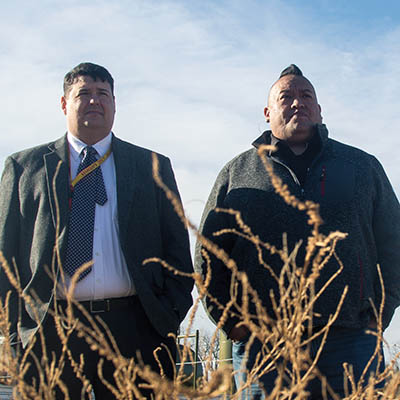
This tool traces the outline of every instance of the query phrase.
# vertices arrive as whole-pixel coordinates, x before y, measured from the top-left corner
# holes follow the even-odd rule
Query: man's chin
[[[92,128],[94,129],[103,127],[104,125],[103,121],[98,120],[100,119],[95,119],[89,118],[91,119],[86,119],[83,121],[83,125],[88,128]]]
[[[306,130],[297,130],[291,133],[287,138],[288,143],[295,144],[299,144],[306,143],[311,139],[314,134],[314,130],[313,129],[310,129]]]

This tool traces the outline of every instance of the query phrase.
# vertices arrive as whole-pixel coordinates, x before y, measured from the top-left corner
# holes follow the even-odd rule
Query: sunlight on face
[[[80,76],[74,83],[67,94],[61,98],[62,109],[67,119],[67,127],[69,132],[79,138],[86,139],[101,140],[110,132],[113,125],[115,112],[115,100],[111,90],[110,84],[106,81],[94,80],[89,76]]]
[[[272,133],[279,139],[288,141],[290,143],[305,143],[310,139],[313,133],[313,127],[317,124],[322,122],[321,109],[317,101],[315,90],[309,81],[302,76],[292,75],[286,75],[277,81],[270,91],[268,105],[264,110],[265,116],[271,127]]]

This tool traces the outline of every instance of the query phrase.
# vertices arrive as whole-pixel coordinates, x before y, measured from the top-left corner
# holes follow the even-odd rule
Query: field
[[[235,262],[211,241],[201,236],[194,225],[186,219],[181,204],[159,178],[157,159],[154,158],[154,177],[158,185],[163,188],[184,223],[195,232],[203,247],[203,257],[208,261],[211,254],[223,261],[232,274],[231,289],[231,298],[228,304],[219,304],[218,299],[213,299],[215,306],[223,309],[223,315],[210,339],[207,350],[202,359],[203,375],[193,388],[193,378],[184,373],[183,368],[177,368],[174,381],[167,380],[163,375],[163,371],[153,371],[138,361],[124,358],[119,352],[118,347],[102,325],[100,318],[87,315],[90,325],[84,325],[74,315],[74,307],[80,307],[71,297],[67,298],[72,306],[62,313],[55,304],[51,312],[64,351],[62,358],[54,361],[53,354],[46,349],[43,333],[39,331],[36,340],[42,341],[43,357],[34,361],[41,369],[40,383],[35,387],[23,382],[28,360],[26,356],[33,344],[17,359],[10,344],[8,317],[9,294],[0,304],[0,330],[4,337],[0,365],[3,375],[8,376],[2,383],[11,384],[20,399],[53,400],[56,385],[61,389],[68,400],[68,383],[60,381],[60,373],[65,362],[72,363],[88,394],[91,390],[91,384],[82,373],[83,359],[74,359],[68,348],[68,341],[72,331],[79,331],[91,348],[113,363],[115,367],[114,382],[108,382],[117,399],[127,399],[140,398],[138,378],[153,391],[155,399],[210,399],[214,397],[228,398],[231,386],[233,372],[229,364],[221,364],[216,369],[215,358],[215,348],[218,344],[219,328],[229,314],[237,315],[251,333],[249,344],[256,339],[265,344],[260,353],[260,357],[248,375],[248,379],[230,398],[239,398],[260,374],[275,370],[278,374],[273,392],[266,396],[272,400],[297,399],[308,399],[307,384],[314,379],[320,380],[322,399],[338,399],[317,367],[318,356],[311,359],[309,352],[309,343],[319,337],[322,351],[329,331],[337,318],[349,288],[344,289],[337,306],[336,312],[331,315],[326,326],[317,331],[313,330],[314,304],[324,291],[341,273],[344,267],[341,260],[337,259],[338,268],[321,289],[316,290],[316,282],[329,259],[337,257],[335,249],[338,242],[346,239],[346,232],[332,232],[327,235],[321,234],[320,227],[323,222],[319,214],[319,205],[308,201],[302,202],[291,195],[266,162],[265,167],[272,178],[275,189],[287,204],[306,214],[313,231],[307,243],[298,242],[292,250],[285,246],[277,248],[261,241],[243,221],[240,214],[234,210],[221,209],[217,212],[233,214],[237,223],[237,229],[228,233],[238,235],[252,243],[260,254],[260,268],[270,268],[262,256],[265,252],[278,254],[282,262],[282,270],[275,278],[279,285],[279,296],[272,299],[273,309],[267,313],[261,304],[258,294],[250,285],[246,274],[240,271]],[[370,376],[363,374],[357,383],[354,378],[351,365],[343,365],[343,373],[348,389],[346,400],[400,399],[400,374],[397,367],[398,353],[384,370]],[[192,330],[194,316],[208,292],[212,269],[209,262],[206,274],[194,273],[190,275],[197,285],[199,296],[195,299],[186,331],[186,337]],[[0,255],[2,266],[20,299],[36,308],[35,299],[23,292],[14,268]],[[383,294],[380,307],[374,310],[378,329],[368,332],[378,338],[374,356],[381,360],[379,349],[382,342],[382,312],[385,299]],[[194,359],[189,347],[191,342],[187,336],[179,358],[184,362]],[[296,265],[294,256],[301,246],[305,246],[304,265]],[[177,273],[173,266],[162,260],[150,259]],[[375,389],[379,383],[385,383],[382,389]],[[243,289],[239,298],[238,285]],[[223,236],[225,230],[214,234]],[[282,242],[285,243],[285,235],[282,231]],[[384,285],[381,278],[381,287],[384,294]],[[266,148],[260,150],[261,158]],[[379,266],[376,271],[381,276]],[[101,363],[98,367],[101,374]]]

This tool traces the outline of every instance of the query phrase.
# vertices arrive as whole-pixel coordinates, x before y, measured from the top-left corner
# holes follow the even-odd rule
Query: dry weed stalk
[[[328,235],[320,234],[319,227],[323,222],[319,213],[319,205],[310,201],[302,202],[289,193],[287,186],[273,173],[271,164],[266,159],[265,152],[275,150],[270,146],[262,146],[259,150],[259,155],[270,177],[276,192],[291,206],[308,215],[308,222],[313,228],[306,244],[306,253],[303,266],[299,267],[295,264],[296,254],[302,243],[298,242],[291,252],[288,248],[284,234],[282,250],[261,241],[242,220],[240,213],[235,210],[219,209],[214,210],[234,215],[237,225],[236,229],[223,229],[214,233],[215,236],[232,233],[250,241],[258,251],[260,265],[268,270],[279,285],[279,296],[277,300],[271,292],[273,312],[266,313],[257,294],[249,284],[246,274],[239,271],[235,262],[225,252],[199,233],[197,229],[185,216],[178,198],[164,185],[159,176],[157,158],[153,158],[153,174],[158,185],[164,190],[184,224],[194,232],[202,246],[202,254],[207,266],[207,272],[203,281],[197,274],[193,275],[199,291],[199,298],[203,299],[207,294],[215,306],[223,310],[217,329],[223,326],[226,319],[230,314],[239,317],[252,333],[247,346],[247,352],[255,338],[265,344],[252,371],[249,371],[249,380],[242,386],[246,389],[259,375],[274,369],[279,369],[275,390],[267,398],[272,399],[308,399],[306,391],[307,383],[315,377],[320,378],[325,398],[329,394],[335,399],[335,395],[317,369],[316,365],[330,328],[338,316],[348,290],[347,286],[342,294],[335,313],[331,315],[325,327],[318,332],[312,332],[313,308],[316,301],[343,270],[343,264],[336,254],[335,249],[338,241],[345,239],[346,234],[341,232],[332,232]],[[209,253],[221,260],[231,272],[232,276],[230,288],[231,299],[226,305],[222,305],[208,293],[211,269]],[[370,379],[367,386],[362,389],[368,364],[358,384],[354,385],[354,380],[351,370],[345,368],[346,379],[353,383],[348,398],[368,399],[377,398],[379,394],[375,389],[375,384],[390,376],[392,370],[389,366],[384,373]],[[338,269],[316,294],[315,283],[324,267],[333,256],[337,262]],[[278,277],[262,257],[263,250],[281,256],[282,268]],[[378,354],[379,345],[382,341],[382,315],[384,300],[383,294],[380,310],[376,314],[378,325],[378,342],[374,356]],[[321,337],[321,345],[314,360],[310,359],[307,345],[318,337]],[[390,379],[391,393],[396,393],[399,389],[398,379]],[[256,311],[254,315],[250,314],[249,301],[250,297]],[[238,283],[242,285],[242,297],[238,299]],[[382,290],[384,284],[380,275]],[[269,315],[274,315],[273,321]]]
[[[78,270],[66,295],[68,305],[65,312],[60,311],[56,300],[50,313],[54,321],[63,349],[61,357],[56,363],[54,356],[47,351],[43,333],[40,329],[36,340],[40,341],[43,352],[42,360],[33,358],[40,372],[40,386],[34,387],[26,384],[24,377],[28,367],[27,355],[33,346],[32,341],[18,362],[12,354],[8,318],[9,294],[0,305],[0,329],[4,337],[3,350],[7,356],[0,359],[0,369],[4,370],[15,386],[14,395],[22,399],[52,399],[57,385],[68,399],[68,383],[61,381],[60,374],[65,363],[71,363],[86,392],[91,390],[90,383],[83,373],[84,359],[75,360],[68,348],[69,337],[74,332],[85,338],[91,349],[115,365],[114,382],[107,382],[102,373],[102,362],[98,366],[98,375],[114,394],[116,399],[128,399],[141,398],[140,387],[152,388],[156,400],[185,398],[190,399],[205,399],[228,393],[232,376],[231,368],[221,367],[216,371],[210,371],[212,349],[215,345],[218,331],[228,317],[233,315],[239,317],[252,333],[246,351],[255,339],[265,343],[247,381],[238,390],[237,397],[263,373],[277,369],[278,375],[274,391],[268,395],[267,399],[307,399],[306,384],[315,377],[320,378],[324,392],[335,397],[327,383],[315,367],[330,327],[337,317],[347,292],[347,287],[343,292],[335,313],[331,316],[326,327],[311,335],[314,303],[325,289],[341,272],[343,267],[335,252],[336,243],[346,235],[337,231],[324,236],[318,230],[322,222],[317,204],[308,201],[301,202],[289,193],[286,186],[275,176],[264,155],[268,147],[261,147],[260,156],[271,178],[276,191],[289,204],[308,215],[312,233],[306,245],[306,255],[304,265],[300,267],[295,264],[296,255],[302,243],[298,243],[290,251],[284,234],[282,248],[278,248],[260,240],[244,222],[238,211],[220,209],[216,211],[234,215],[237,225],[235,229],[218,231],[214,235],[235,234],[252,243],[258,251],[260,266],[269,270],[279,286],[279,297],[271,296],[273,310],[267,314],[257,293],[250,285],[246,274],[240,271],[228,254],[198,232],[197,228],[187,219],[179,199],[162,181],[158,172],[158,159],[153,157],[153,175],[156,182],[165,192],[183,223],[194,232],[203,247],[202,253],[207,265],[207,271],[204,277],[197,273],[185,274],[160,259],[149,259],[144,262],[144,267],[149,262],[158,262],[171,272],[193,278],[198,288],[199,295],[190,314],[184,349],[181,355],[182,364],[188,359],[194,363],[187,340],[200,302],[207,296],[223,313],[211,340],[209,355],[204,364],[206,372],[197,389],[188,388],[184,383],[191,377],[184,377],[182,366],[172,382],[164,378],[162,368],[157,373],[142,363],[139,354],[137,362],[122,356],[111,334],[100,318],[93,318],[72,296],[77,276],[90,265],[84,265]],[[346,399],[374,400],[380,395],[386,399],[399,399],[400,375],[394,371],[394,361],[382,373],[370,378],[364,390],[360,384],[355,384],[350,366],[344,366],[349,386],[349,393]],[[221,304],[208,293],[212,272],[209,254],[218,258],[230,269],[233,278],[230,287],[231,298],[227,305]],[[0,253],[0,262],[17,295],[34,309],[39,300],[23,292],[17,275]],[[314,285],[322,269],[333,256],[338,262],[338,269],[320,291],[315,293]],[[275,274],[263,258],[264,251],[279,255],[283,265],[279,275]],[[63,274],[57,275],[55,264],[61,265],[58,242],[56,238],[51,275],[64,284]],[[319,335],[322,343],[316,358],[311,360],[306,346]],[[378,325],[377,338],[382,341],[382,314],[385,295],[376,314]],[[89,323],[84,325],[74,314],[74,308],[79,309]],[[374,390],[375,383],[384,379],[388,381],[383,391]],[[239,299],[239,283],[243,289]],[[57,202],[56,206],[59,222],[59,210]],[[381,283],[383,289],[382,277],[378,269]]]

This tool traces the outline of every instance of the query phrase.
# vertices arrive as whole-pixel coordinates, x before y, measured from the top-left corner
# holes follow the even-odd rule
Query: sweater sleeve
[[[222,229],[228,229],[233,227],[232,216],[222,212],[216,212],[216,208],[226,208],[225,200],[228,192],[229,182],[229,167],[225,166],[218,176],[207,202],[204,210],[199,230],[200,234],[226,252],[229,257],[235,242],[235,235],[229,233],[216,236],[213,234]],[[211,281],[208,289],[208,293],[217,299],[220,304],[225,307],[230,299],[230,284],[232,277],[231,271],[225,264],[202,245],[201,240],[198,240],[196,244],[195,259],[195,270],[205,278],[207,271],[207,262],[202,255],[202,251],[206,251],[210,259],[211,277]],[[207,295],[203,303],[210,318],[216,323],[220,320],[223,310]],[[229,335],[230,330],[239,322],[238,318],[229,313],[228,317],[222,327],[225,332]]]
[[[395,310],[400,304],[400,206],[392,187],[380,163],[374,157],[374,165],[376,196],[374,204],[373,229],[377,249],[378,259],[383,278],[385,294],[385,301],[383,315],[383,328],[385,329],[389,324],[393,316]],[[375,286],[375,290],[379,295],[380,302],[382,298],[382,290],[380,282],[376,282]]]

